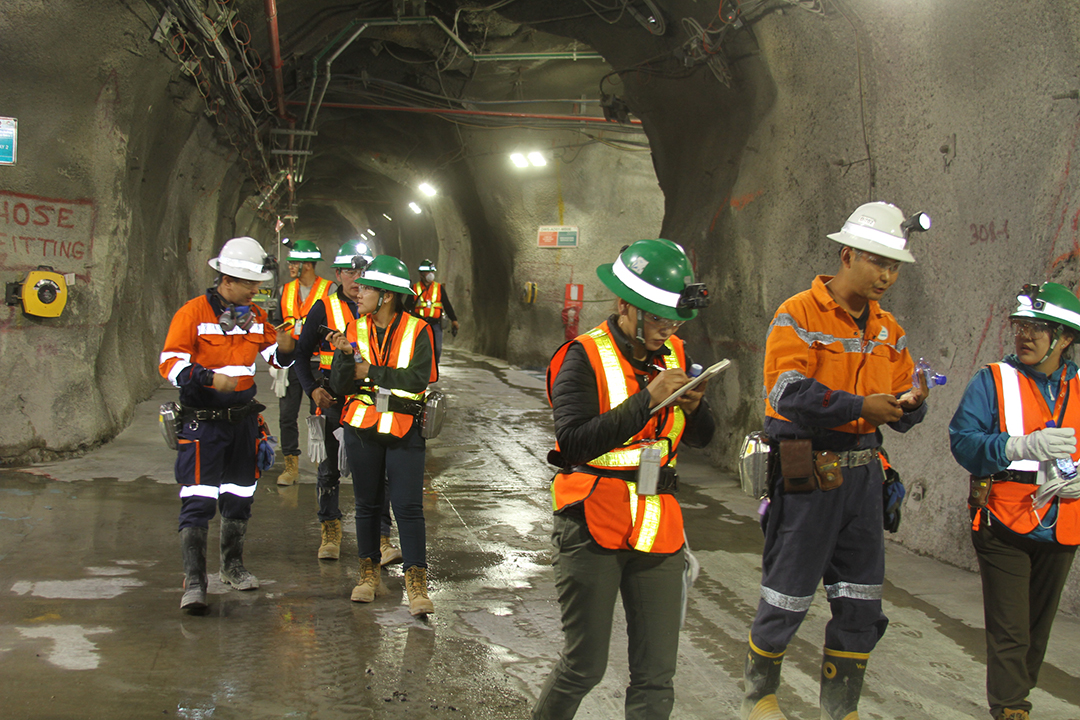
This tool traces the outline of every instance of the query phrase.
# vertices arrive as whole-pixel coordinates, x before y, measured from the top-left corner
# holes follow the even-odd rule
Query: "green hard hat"
[[[400,259],[386,255],[379,255],[372,259],[365,269],[359,282],[364,285],[384,290],[410,295],[416,295],[412,289],[409,272],[406,266]]]
[[[418,268],[419,272],[436,272],[437,270],[435,265],[432,261],[428,259],[424,259],[420,264]]]
[[[341,246],[332,264],[333,268],[354,268],[363,269],[364,264],[372,261],[372,254],[366,243],[359,239],[355,239],[347,242]],[[354,262],[354,258],[362,258],[363,263],[357,264]]]
[[[1017,297],[1018,307],[1009,317],[1016,318],[1031,318],[1058,324],[1080,331],[1080,299],[1064,286],[1056,283],[1049,282],[1041,285],[1035,284],[1025,285]]]
[[[694,285],[694,274],[689,260],[681,246],[667,239],[644,239],[633,243],[621,253],[614,263],[598,266],[596,273],[604,285],[622,299],[641,310],[672,320],[688,320],[697,316],[696,307],[704,307],[705,302],[687,302],[684,293],[688,286]],[[702,300],[708,295],[701,286]]]
[[[288,262],[316,262],[322,259],[321,252],[318,246],[313,242],[306,240],[297,240],[292,243],[288,256]]]

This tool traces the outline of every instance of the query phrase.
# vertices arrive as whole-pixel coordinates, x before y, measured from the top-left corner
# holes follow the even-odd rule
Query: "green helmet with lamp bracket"
[[[288,256],[288,262],[319,262],[322,258],[321,252],[319,248],[314,242],[306,240],[296,240],[291,244]]]
[[[598,266],[596,273],[605,286],[619,297],[640,310],[674,321],[684,321],[696,317],[698,309],[706,307],[709,302],[708,292],[702,283],[694,283],[694,272],[688,257],[680,245],[665,239],[643,239],[635,242],[624,249],[614,263]]]
[[[431,272],[437,272],[437,269],[435,265],[432,261],[428,259],[424,259],[418,266],[418,271],[422,273]]]
[[[332,268],[343,269],[358,269],[363,270],[372,260],[372,254],[366,243],[358,239],[354,239],[343,244],[339,250],[332,264]]]
[[[408,269],[400,259],[387,255],[379,255],[372,259],[365,269],[358,282],[366,286],[411,296],[416,294],[413,290]]]
[[[1063,334],[1062,327],[1067,327],[1080,335],[1080,299],[1066,287],[1057,283],[1048,282],[1041,284],[1025,284],[1017,296],[1017,307],[1009,318],[1026,319],[1050,323],[1052,328],[1052,341],[1046,354],[1040,364],[1052,355]]]

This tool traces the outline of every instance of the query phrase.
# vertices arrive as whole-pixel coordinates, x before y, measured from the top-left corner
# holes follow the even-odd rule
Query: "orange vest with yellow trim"
[[[316,302],[327,296],[332,283],[321,277],[317,277],[303,303],[300,302],[300,283],[299,279],[291,281],[284,286],[281,298],[281,309],[285,320],[292,320],[294,324],[291,335],[294,339],[299,338],[305,319]]]
[[[346,335],[368,363],[401,369],[408,367],[412,359],[417,340],[422,333],[428,333],[429,341],[433,347],[430,328],[426,322],[409,314],[402,314],[395,330],[386,345],[381,363],[375,324],[370,314],[350,324]],[[365,386],[365,392],[352,395],[347,398],[342,413],[342,422],[363,429],[373,427],[379,433],[401,438],[410,430],[416,417],[411,414],[390,411],[381,413],[376,410],[374,396],[378,391],[378,386]],[[391,394],[402,399],[423,402],[425,393],[413,393],[391,388]],[[432,365],[429,382],[437,381],[437,371],[432,354]]]
[[[413,285],[413,289],[416,294],[414,309],[415,314],[421,317],[437,319],[441,317],[443,312],[443,305],[441,301],[441,283],[434,281],[425,289],[422,283],[418,282]]]
[[[336,295],[327,295],[322,300],[326,310],[326,325],[337,332],[346,333],[348,328],[354,325],[355,318],[352,311],[345,302],[339,299]],[[332,365],[334,350],[324,341],[320,341],[319,352],[320,369],[329,372]]]
[[[1063,427],[1080,428],[1080,377],[1074,376],[1059,390],[1057,406],[1052,412],[1036,383],[1024,374],[1008,364],[1002,362],[989,364],[996,385],[999,413],[999,428],[1011,436],[1020,436],[1045,428],[1048,420],[1057,420],[1065,394],[1070,398],[1061,421]],[[1033,500],[1038,489],[1038,485],[1007,481],[993,483],[986,507],[998,519],[1018,534],[1026,534],[1036,529],[1054,502],[1058,504],[1058,515],[1054,530],[1056,540],[1063,545],[1080,545],[1080,499],[1057,498],[1038,510],[1033,507]],[[1039,461],[1019,460],[1011,463],[1008,469],[1016,471],[1038,471]],[[978,512],[973,523],[973,529],[979,530],[982,514]],[[1073,457],[1074,461],[1080,460],[1080,449]]]
[[[669,458],[667,442],[661,442],[662,462],[674,466],[678,444],[685,428],[685,415],[680,407],[674,406],[653,416],[642,430],[622,445],[586,463],[598,473],[559,471],[551,486],[553,509],[557,512],[575,503],[582,503],[590,532],[597,544],[610,549],[630,549],[655,553],[675,553],[685,544],[680,505],[672,494],[642,496],[636,495],[636,483],[602,475],[605,470],[633,471],[637,469],[642,449],[665,437],[671,441]],[[552,386],[572,342],[580,342],[585,349],[596,377],[600,412],[609,412],[640,390],[636,372],[618,348],[605,323],[562,346],[554,355],[548,367],[548,402]],[[673,335],[665,342],[670,354],[661,357],[666,368],[685,367],[686,360],[683,340]]]

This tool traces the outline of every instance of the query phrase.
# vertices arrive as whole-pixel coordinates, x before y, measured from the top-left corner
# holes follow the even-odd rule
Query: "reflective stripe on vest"
[[[434,280],[426,289],[419,282],[414,285],[413,289],[416,294],[416,301],[414,306],[414,310],[417,315],[428,318],[439,318],[442,314],[443,305],[441,302],[441,284]]]
[[[344,333],[348,330],[349,321],[353,319],[352,312],[345,303],[335,296],[324,298],[324,305],[328,308],[327,319],[331,328],[338,332]],[[328,351],[324,346],[328,344],[323,340],[320,346],[319,358],[320,362],[320,368],[327,371],[331,369],[334,352],[332,346]]]
[[[412,424],[413,416],[390,411],[378,414],[375,409],[373,397],[366,393],[359,393],[349,397],[342,417],[343,421],[356,427],[376,427],[377,432],[402,437]],[[395,332],[395,337],[390,338],[392,358],[392,364],[387,366],[400,369],[408,367],[411,362],[417,335],[427,324],[422,320],[407,314],[402,316],[401,324]],[[356,343],[357,350],[366,361],[371,362],[370,342],[374,336],[370,328],[373,322],[370,315],[362,318],[354,325],[355,331],[349,332],[355,337],[351,341]],[[397,389],[390,389],[391,394],[402,399],[423,402],[425,392],[413,393]],[[378,386],[367,386],[367,390],[378,393]],[[400,430],[404,428],[400,435],[394,432],[395,427]]]
[[[1013,367],[1005,363],[995,363],[997,371],[995,375],[995,380],[999,380],[1000,392],[1000,413],[1004,420],[1004,431],[1011,436],[1022,436],[1026,434],[1024,426],[1023,407],[1019,382],[1019,372]],[[1035,460],[1016,460],[1009,464],[1009,470],[1037,472],[1039,468],[1039,462]]]

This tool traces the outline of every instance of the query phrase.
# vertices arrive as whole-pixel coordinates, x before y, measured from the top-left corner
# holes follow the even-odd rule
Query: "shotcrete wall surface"
[[[200,101],[189,84],[174,82],[175,67],[149,39],[150,30],[127,8],[65,3],[63,7],[9,0],[0,15],[4,70],[0,75],[0,114],[19,119],[18,164],[0,167],[0,282],[21,281],[29,270],[43,264],[74,278],[64,314],[54,319],[29,318],[17,307],[0,306],[0,414],[0,457],[5,463],[39,458],[52,452],[74,452],[107,439],[126,425],[133,407],[158,384],[157,359],[171,315],[183,300],[207,285],[211,274],[205,263],[223,229],[222,207],[236,206],[237,179],[229,172],[231,163],[214,139]]]
[[[639,239],[659,237],[664,201],[647,152],[617,149],[603,144],[588,144],[565,151],[543,168],[516,168],[508,160],[509,149],[472,161],[478,190],[494,230],[513,247],[513,277],[504,307],[508,325],[507,360],[521,366],[544,367],[565,336],[563,314],[568,284],[583,286],[577,327],[581,333],[601,323],[614,309],[614,295],[597,279],[596,266],[614,261],[623,246]],[[538,233],[541,226],[577,227],[578,247],[540,247]],[[523,298],[526,282],[537,284],[536,301],[528,305]],[[579,146],[585,138],[568,134],[551,143]],[[489,140],[476,138],[478,145]]]
[[[967,474],[950,456],[947,427],[968,380],[982,364],[998,360],[1013,347],[1006,320],[1022,283],[1055,280],[1076,290],[1080,186],[1070,172],[1080,129],[1077,100],[1052,98],[1080,87],[1080,4],[1040,1],[1018,15],[1007,2],[885,2],[862,0],[838,4],[824,17],[796,10],[770,16],[753,26],[761,55],[777,91],[769,103],[759,103],[730,197],[743,199],[721,210],[714,233],[703,230],[699,264],[718,291],[706,323],[736,326],[713,334],[718,353],[736,358],[740,392],[713,392],[723,422],[736,423],[712,449],[718,465],[732,467],[741,434],[762,424],[762,366],[767,325],[780,302],[809,286],[815,274],[835,273],[838,246],[827,238],[860,203],[870,200],[892,201],[908,213],[923,209],[933,217],[933,230],[910,241],[918,263],[905,267],[882,303],[905,327],[913,357],[925,356],[950,382],[932,393],[927,421],[904,436],[885,428],[885,445],[910,490],[897,540],[912,549],[973,569],[975,565],[968,535]],[[1062,604],[1073,613],[1080,609],[1080,578],[1073,577]],[[865,130],[872,162],[866,160],[860,102],[865,103]],[[665,187],[665,193],[695,193],[694,187]]]

